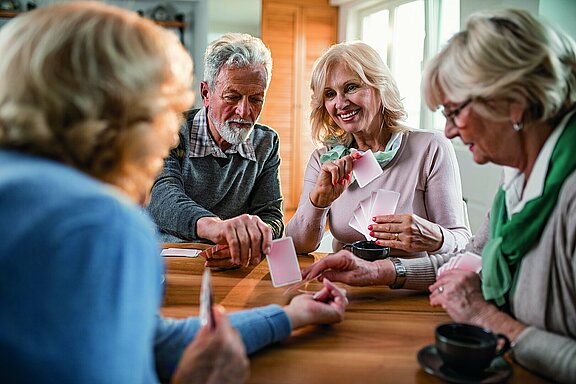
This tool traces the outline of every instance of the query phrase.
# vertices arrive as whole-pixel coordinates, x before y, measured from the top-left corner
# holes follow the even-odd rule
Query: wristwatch
[[[389,259],[393,264],[395,269],[396,275],[396,277],[394,281],[391,285],[389,285],[390,288],[395,289],[403,288],[407,278],[407,270],[406,268],[399,259],[394,257],[390,257]]]

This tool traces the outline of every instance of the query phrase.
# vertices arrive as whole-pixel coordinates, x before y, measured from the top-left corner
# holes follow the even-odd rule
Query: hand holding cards
[[[364,236],[368,240],[374,240],[368,229],[369,224],[373,223],[372,217],[381,215],[394,214],[399,200],[400,195],[398,192],[381,189],[377,191],[373,191],[370,197],[365,199],[360,202],[349,222],[349,225]]]

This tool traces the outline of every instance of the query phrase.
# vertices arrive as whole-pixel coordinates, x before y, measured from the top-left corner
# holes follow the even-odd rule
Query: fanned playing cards
[[[373,224],[372,217],[381,215],[394,214],[399,200],[400,194],[399,192],[388,190],[380,189],[377,191],[373,191],[370,197],[361,201],[355,210],[348,224],[354,229],[359,232],[368,240],[376,240],[370,234],[370,230],[368,230],[368,225]]]

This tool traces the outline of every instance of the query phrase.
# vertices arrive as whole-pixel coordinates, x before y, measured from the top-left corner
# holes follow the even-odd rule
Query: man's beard
[[[218,128],[219,133],[222,138],[227,142],[231,144],[236,145],[243,143],[249,136],[253,130],[254,124],[248,121],[237,119],[227,121]],[[234,123],[251,124],[250,128],[237,128],[230,126],[230,123]]]
[[[233,145],[237,145],[242,143],[248,138],[252,131],[254,127],[254,123],[240,118],[227,120],[223,124],[217,119],[213,109],[209,108],[208,112],[210,120],[214,123],[218,132],[222,139],[229,143]],[[250,128],[235,128],[230,126],[230,123],[250,124]]]

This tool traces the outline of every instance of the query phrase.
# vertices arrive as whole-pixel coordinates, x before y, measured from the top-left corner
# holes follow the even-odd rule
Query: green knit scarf
[[[505,305],[514,280],[513,272],[517,272],[519,263],[524,256],[540,238],[551,214],[557,202],[561,187],[566,179],[576,168],[576,157],[573,153],[576,146],[576,115],[570,120],[558,140],[551,156],[545,181],[542,195],[526,203],[523,209],[508,219],[505,201],[505,192],[501,187],[495,197],[491,211],[490,226],[490,237],[482,252],[482,287],[484,298],[488,300],[493,300],[500,307]]]

